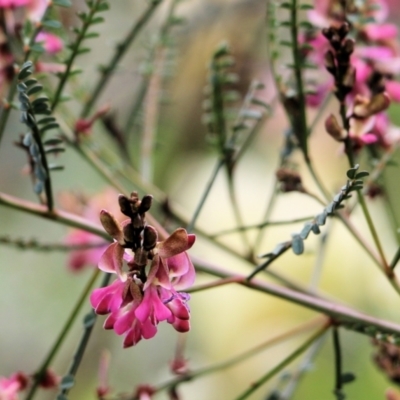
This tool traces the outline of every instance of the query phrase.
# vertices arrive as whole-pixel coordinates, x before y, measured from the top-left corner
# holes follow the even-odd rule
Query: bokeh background
[[[184,210],[186,219],[190,219],[212,171],[217,155],[206,141],[206,128],[201,124],[203,94],[210,57],[218,44],[226,39],[236,60],[235,72],[240,76],[239,90],[244,94],[252,78],[260,80],[267,86],[259,96],[269,103],[274,95],[266,53],[265,0],[186,0],[178,6],[178,14],[185,17],[185,23],[177,29],[174,60],[165,90],[166,100],[160,108],[154,176],[154,183]],[[35,252],[0,244],[0,376],[8,376],[18,369],[29,374],[36,369],[47,353],[90,275],[93,266],[73,275],[67,268],[67,254],[59,252]],[[240,353],[317,315],[298,306],[240,287],[231,285],[193,294],[191,299],[192,329],[187,337],[186,355],[191,369],[211,365]],[[123,350],[121,337],[102,329],[103,317],[99,317],[77,377],[77,383],[70,395],[70,399],[95,399],[99,359],[104,348],[111,353],[109,384],[118,392],[132,392],[138,384],[158,383],[170,377],[169,364],[174,354],[178,334],[168,325],[162,323],[155,339],[140,342],[136,347]],[[378,317],[400,322],[400,300],[382,275],[340,224],[336,221],[326,226],[329,231],[319,289],[341,302]],[[237,167],[235,182],[245,225],[261,222],[272,188],[287,120],[278,105]],[[267,350],[238,365],[181,385],[179,389],[184,399],[207,400],[233,399],[260,376],[279,362],[303,341],[307,335],[300,335]],[[140,64],[146,57],[146,51],[167,10],[167,4],[161,6],[120,66],[115,76],[97,104],[110,103],[117,119],[126,120],[141,79]],[[81,90],[89,90],[96,74],[98,64],[107,62],[112,50],[144,8],[146,1],[113,0],[104,24],[98,26],[102,38],[93,42],[93,51],[77,60],[85,71],[78,83]],[[389,382],[372,362],[373,349],[369,338],[352,332],[342,331],[344,370],[354,372],[358,379],[345,388],[349,399],[382,399]],[[0,149],[0,188],[3,192],[35,201],[29,178],[22,172],[27,158],[14,144],[24,129],[13,112]],[[0,207],[0,234],[14,238],[35,239],[44,243],[62,242],[69,231],[63,226]],[[330,335],[299,385],[292,400],[333,400],[334,366]],[[109,187],[107,183],[70,148],[59,159],[66,169],[54,175],[54,192],[81,191],[90,197]],[[346,163],[338,146],[318,125],[311,139],[311,153],[320,175],[330,189],[335,190],[345,182]],[[221,173],[200,215],[198,226],[209,232],[235,227],[225,176]],[[384,200],[377,198],[369,203],[389,259],[396,250],[395,217],[399,212],[398,168],[385,175],[395,215],[388,215]],[[306,284],[310,283],[319,237],[311,237],[306,243],[306,252],[301,258],[287,253],[270,268]],[[318,214],[322,208],[312,199],[293,193],[280,196],[272,216],[276,220]],[[190,253],[234,271],[249,273],[248,265],[200,237]],[[51,367],[62,376],[68,367],[82,330],[80,321],[89,308],[88,303]],[[268,230],[260,247],[260,254],[267,252],[298,230],[301,224],[288,227],[275,227]],[[268,393],[282,383],[283,375],[279,375],[256,392],[250,399],[265,399]],[[238,250],[242,249],[241,236],[233,234],[224,237],[224,243]],[[101,129],[93,129],[93,136],[100,147],[109,143]],[[370,241],[365,223],[356,209],[354,221]],[[299,168],[306,186],[316,190],[306,170]],[[39,392],[37,399],[54,399],[55,393]],[[63,16],[67,23],[77,23],[71,10]],[[137,152],[138,138],[131,141],[131,153]],[[84,2],[73,1],[75,10],[84,9]],[[399,14],[394,6],[391,18],[396,22]],[[71,102],[72,114],[79,111],[79,105]],[[198,275],[197,283],[208,281],[209,277]],[[164,392],[154,398],[168,398]],[[292,372],[296,363],[286,371]]]

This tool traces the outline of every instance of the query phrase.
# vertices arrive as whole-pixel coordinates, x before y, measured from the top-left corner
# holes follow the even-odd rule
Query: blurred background
[[[218,155],[207,140],[207,129],[202,123],[202,106],[210,59],[217,46],[223,41],[228,42],[236,61],[234,71],[241,77],[236,89],[244,96],[251,81],[257,79],[266,85],[259,95],[265,102],[272,103],[275,93],[267,61],[265,19],[266,13],[265,0],[187,0],[177,4],[176,13],[185,19],[173,35],[175,43],[169,56],[170,74],[166,76],[158,118],[154,168],[151,179],[182,211],[188,222],[212,173]],[[67,253],[25,250],[0,243],[0,376],[8,376],[18,370],[28,373],[35,371],[54,341],[92,272],[93,265],[75,274],[67,269]],[[192,323],[185,355],[192,370],[230,358],[272,337],[307,321],[317,314],[293,304],[237,286],[231,285],[193,294],[190,302]],[[170,377],[169,364],[174,356],[178,334],[167,324],[160,324],[157,336],[130,349],[122,349],[122,338],[102,329],[103,319],[100,315],[75,382],[70,399],[95,399],[99,359],[104,348],[111,353],[109,383],[116,392],[132,393],[137,385],[161,383]],[[324,229],[330,232],[323,258],[319,289],[340,302],[383,319],[400,322],[399,310],[400,300],[381,273],[338,221],[330,221]],[[287,122],[280,107],[276,106],[271,117],[265,121],[235,171],[235,186],[245,226],[260,223],[274,186],[276,168]],[[235,366],[181,385],[179,389],[183,399],[198,400],[233,399],[263,374],[272,368],[305,340],[309,331],[266,350]],[[116,121],[127,121],[142,81],[149,50],[168,10],[168,1],[160,7],[119,66],[115,75],[97,103],[96,108],[109,103]],[[106,63],[115,47],[147,5],[145,1],[113,0],[104,24],[97,25],[102,37],[92,42],[93,50],[76,61],[85,71],[68,90],[72,92],[89,91],[96,78],[98,65]],[[343,370],[353,372],[358,379],[345,388],[349,399],[383,399],[385,389],[391,384],[372,362],[373,347],[368,337],[342,330]],[[36,202],[29,177],[24,172],[27,156],[13,144],[24,131],[16,112],[11,115],[0,150],[0,191]],[[83,193],[89,197],[97,195],[110,186],[71,147],[57,160],[66,167],[64,171],[55,173],[53,179],[57,205],[61,207],[60,194],[70,191]],[[0,235],[12,238],[35,239],[41,243],[62,243],[70,230],[62,226],[5,208],[0,206]],[[328,334],[320,351],[300,382],[292,400],[333,400],[334,368],[332,341]],[[316,127],[310,142],[311,153],[319,174],[329,189],[335,191],[345,183],[347,166],[338,143],[325,134],[322,123]],[[197,226],[209,233],[236,227],[226,179],[222,170],[198,219]],[[386,176],[395,215],[388,216],[384,201],[380,197],[370,201],[370,208],[389,260],[397,249],[394,217],[400,213],[398,170],[393,168]],[[298,257],[288,252],[270,268],[306,285],[310,283],[320,237],[314,236],[307,239],[305,255]],[[270,218],[276,220],[313,216],[321,212],[321,206],[312,199],[297,193],[281,194]],[[190,253],[220,265],[233,272],[249,273],[249,265],[200,236]],[[52,366],[57,374],[64,375],[82,331],[81,319],[90,308],[87,304]],[[268,229],[259,247],[260,254],[265,254],[302,227],[302,223]],[[273,389],[283,385],[288,374],[279,375],[249,398],[266,399]],[[100,127],[94,127],[90,135],[99,148],[109,146],[110,140]],[[243,250],[242,237],[237,233],[223,236],[222,242],[239,252]],[[134,158],[140,145],[139,122],[133,124],[129,150]],[[78,24],[73,12],[86,8],[83,1],[73,1],[73,9],[62,13],[65,23]],[[370,241],[363,216],[355,209],[354,222]],[[312,191],[317,191],[307,171],[299,166],[304,183]],[[78,116],[80,104],[71,101],[70,114]],[[38,399],[54,399],[55,393],[40,391]],[[197,283],[210,281],[210,277],[198,274]],[[394,6],[391,18],[397,22],[398,14]],[[249,231],[249,239],[254,240],[257,231]],[[154,398],[167,399],[166,393],[159,393]],[[301,358],[286,371],[294,371]],[[310,111],[310,120],[316,112]],[[127,193],[135,188],[126,187]]]

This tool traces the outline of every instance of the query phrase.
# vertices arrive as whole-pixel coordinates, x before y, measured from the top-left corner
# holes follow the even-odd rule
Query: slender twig
[[[27,240],[19,238],[17,239],[13,239],[8,236],[0,236],[0,244],[6,245],[10,245],[24,250],[47,251],[60,251],[67,252],[77,250],[85,250],[87,249],[103,247],[107,243],[103,241],[101,242],[81,244],[52,243],[42,243],[34,239]]]
[[[260,229],[269,226],[274,226],[294,224],[311,220],[314,216],[308,216],[306,217],[295,218],[288,220],[283,220],[271,221],[269,220],[265,222],[258,224],[244,226],[233,228],[222,230],[212,234],[207,235],[211,240],[225,235],[237,233],[239,231],[245,230]]]
[[[23,200],[10,195],[6,194],[0,192],[0,205],[6,206],[16,210],[21,211],[60,223],[64,225],[80,229],[94,234],[107,240],[111,240],[110,236],[98,225],[93,224],[93,223],[81,217],[61,210],[53,209],[51,213],[48,211],[47,207]]]
[[[74,381],[74,379],[79,367],[85,351],[93,329],[97,316],[97,315],[92,309],[84,318],[83,324],[84,326],[84,331],[80,340],[76,351],[73,356],[73,360],[67,373],[65,376],[68,377],[68,381]],[[69,385],[63,388],[63,382],[61,382],[61,387],[60,394],[65,396],[73,386]],[[111,274],[105,274],[102,282],[100,287],[104,287],[107,286],[111,277]]]
[[[400,325],[390,322],[378,319],[361,313],[341,304],[336,303],[307,294],[298,292],[291,289],[277,286],[269,283],[256,280],[248,281],[245,275],[233,274],[227,270],[207,261],[195,256],[191,256],[192,260],[196,266],[197,271],[201,271],[222,278],[237,278],[239,284],[246,287],[281,298],[305,307],[322,313],[334,319],[336,323],[352,330],[374,336],[380,332],[400,338]],[[242,281],[239,281],[239,277],[241,277]]]
[[[261,386],[279,372],[283,369],[294,360],[308,348],[312,343],[323,335],[330,326],[330,322],[327,323],[315,333],[308,339],[299,347],[274,368],[261,377],[256,381],[252,383],[250,387],[240,395],[234,399],[236,400],[245,400]]]
[[[85,118],[90,112],[101,93],[112,76],[115,69],[121,59],[137,36],[153,14],[157,8],[162,2],[162,0],[152,0],[146,9],[140,17],[138,21],[135,22],[131,29],[121,43],[116,46],[114,54],[108,64],[102,68],[101,75],[96,84],[94,89],[87,100],[80,116],[81,118]]]
[[[194,229],[197,219],[203,207],[208,196],[220,170],[223,166],[225,162],[225,160],[223,159],[219,159],[216,164],[209,180],[202,195],[198,204],[188,225],[187,226],[187,230],[190,232]]]
[[[394,257],[393,258],[393,259],[390,264],[390,267],[393,271],[394,269],[397,265],[397,264],[400,259],[400,247],[399,247]]]
[[[88,294],[95,282],[98,276],[99,276],[100,270],[96,268],[92,275],[90,279],[84,288],[77,302],[54,344],[53,345],[44,361],[33,376],[33,384],[28,393],[25,400],[31,400],[34,396],[38,387],[46,372],[49,366],[53,360],[65,339],[71,328],[82,307],[86,302]]]

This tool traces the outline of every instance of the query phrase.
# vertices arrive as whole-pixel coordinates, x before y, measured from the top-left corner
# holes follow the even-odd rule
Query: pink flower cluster
[[[355,77],[352,90],[346,98],[346,103],[349,113],[351,127],[350,134],[356,146],[361,146],[375,143],[382,147],[386,148],[400,139],[400,130],[390,125],[386,113],[382,111],[364,118],[353,117],[353,111],[358,105],[366,103],[375,95],[384,91],[388,94],[391,101],[400,102],[400,83],[393,78],[400,73],[400,47],[397,41],[398,31],[396,25],[385,22],[388,15],[388,8],[385,0],[367,0],[352,9],[348,9],[345,14],[339,0],[317,0],[314,9],[308,12],[309,21],[319,28],[326,28],[330,26],[337,28],[345,21],[349,21],[351,28],[350,34],[355,40],[355,47],[350,59],[351,65],[355,71]],[[330,46],[329,42],[319,29],[316,33],[303,36],[300,40],[311,45],[312,50],[307,51],[306,57],[313,63],[319,67],[324,68],[326,60],[325,56]],[[310,106],[319,106],[326,96],[327,92],[333,89],[333,78],[318,84],[314,93],[308,96],[307,101]]]
[[[191,248],[195,240],[195,235],[189,234],[182,228],[175,231],[165,240],[157,242],[157,234],[154,228],[148,225],[136,229],[137,221],[142,221],[143,217],[137,217],[138,212],[133,213],[131,217],[120,224],[107,211],[102,210],[100,218],[105,229],[115,240],[106,250],[100,260],[98,267],[104,272],[116,274],[117,278],[107,287],[96,289],[90,297],[91,303],[97,314],[109,314],[104,324],[104,329],[113,329],[119,335],[125,335],[124,347],[129,347],[138,343],[142,338],[147,339],[154,337],[159,322],[167,320],[178,332],[187,332],[190,328],[190,313],[187,303],[189,295],[179,291],[185,289],[193,284],[195,277],[195,271],[192,263],[186,251]],[[135,237],[140,231],[140,238]]]

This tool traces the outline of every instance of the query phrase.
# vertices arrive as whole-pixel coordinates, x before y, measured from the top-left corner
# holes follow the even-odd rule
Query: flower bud
[[[129,220],[126,221],[128,222],[123,228],[123,236],[126,243],[133,244],[135,240],[135,235],[132,224],[131,224]]]
[[[157,232],[155,228],[149,225],[148,225],[144,228],[143,239],[143,248],[148,251],[152,250],[156,245],[158,237],[158,236]]]
[[[324,60],[325,66],[329,73],[334,74],[335,74],[336,68],[334,56],[333,52],[330,50],[329,50],[325,53]]]
[[[121,244],[123,243],[123,235],[120,224],[118,222],[113,215],[106,210],[102,209],[100,213],[100,221],[106,232]]]
[[[153,196],[149,195],[147,195],[143,197],[138,208],[138,212],[141,213],[141,214],[146,212],[151,208]]]
[[[344,52],[349,55],[353,53],[355,45],[355,43],[353,39],[347,39],[344,41],[343,48],[343,52]]]
[[[121,212],[125,215],[129,216],[130,217],[132,216],[132,212],[131,205],[129,200],[126,196],[122,195],[119,195],[118,200]]]
[[[355,76],[356,72],[354,68],[349,66],[349,67],[346,72],[341,83],[344,89],[346,89],[346,94],[350,92],[352,89],[354,85],[355,81]]]
[[[329,135],[338,141],[342,141],[346,138],[347,134],[345,130],[340,126],[336,118],[332,113],[325,121],[325,128]]]

